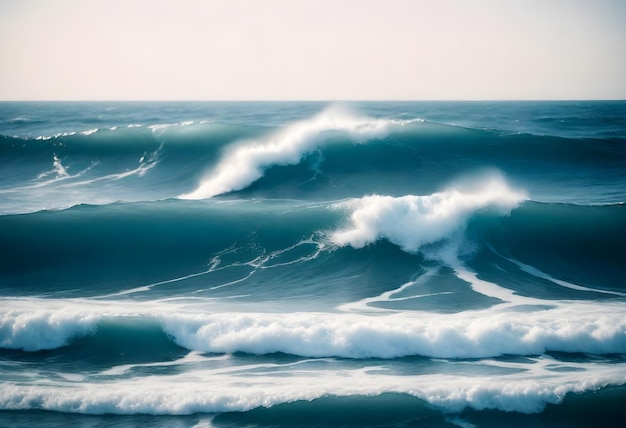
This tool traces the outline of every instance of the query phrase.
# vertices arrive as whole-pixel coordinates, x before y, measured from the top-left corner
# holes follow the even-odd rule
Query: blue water
[[[626,102],[359,102],[63,103],[1,102],[0,111],[0,426],[169,426],[176,427],[409,426],[473,427],[518,426],[617,426],[626,415],[626,253]]]

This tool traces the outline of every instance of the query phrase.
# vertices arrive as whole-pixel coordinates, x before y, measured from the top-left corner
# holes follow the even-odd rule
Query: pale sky
[[[626,0],[159,0],[0,0],[0,100],[368,100],[626,99]]]

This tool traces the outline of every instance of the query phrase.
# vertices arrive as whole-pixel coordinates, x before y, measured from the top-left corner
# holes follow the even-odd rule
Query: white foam
[[[456,276],[470,284],[472,290],[483,295],[497,299],[501,301],[498,307],[504,307],[518,305],[549,305],[553,303],[542,299],[535,298],[516,295],[512,290],[502,287],[494,283],[478,278],[478,275],[468,269],[461,263],[457,261],[449,264],[455,271]]]
[[[35,180],[35,184],[4,189],[0,189],[0,194],[19,193],[42,188],[58,184],[58,187],[77,185],[78,182],[72,182],[72,180],[79,178],[96,166],[97,162],[93,163],[86,168],[73,175],[69,174],[67,170],[58,157],[54,154],[53,159],[53,168],[38,175]],[[47,179],[43,181],[39,180]]]
[[[56,139],[62,137],[73,136],[79,134],[75,131],[70,131],[72,132],[61,132],[54,135],[42,135],[35,138],[35,140],[42,140],[46,141],[47,140]]]
[[[332,107],[312,118],[292,124],[285,129],[264,139],[243,141],[235,145],[228,150],[211,173],[203,179],[197,189],[189,193],[181,195],[181,199],[205,199],[227,192],[242,189],[261,177],[265,168],[272,165],[291,165],[299,163],[303,155],[313,150],[322,143],[322,134],[332,131],[346,132],[353,141],[363,141],[385,135],[388,121],[356,117],[345,110],[337,107]]]
[[[86,136],[94,134],[100,130],[99,128],[95,128],[79,132],[75,131],[63,132],[59,132],[53,135],[41,135],[36,137],[35,140],[45,140],[43,141],[65,137],[72,136],[80,134]],[[109,129],[113,130],[112,128]]]
[[[450,238],[456,232],[463,229],[471,214],[480,209],[489,208],[497,209],[500,214],[505,214],[525,199],[525,194],[510,188],[503,178],[497,175],[492,175],[478,180],[470,186],[458,185],[437,193],[425,196],[416,196],[412,195],[397,197],[374,195],[341,203],[337,206],[352,210],[350,226],[331,235],[331,241],[340,246],[350,245],[355,248],[360,248],[384,238],[408,252],[417,252],[422,246]]]
[[[480,279],[477,274],[469,269],[457,258],[459,243],[454,241],[450,244],[425,252],[429,258],[443,261],[454,270],[456,276],[467,283],[474,292],[499,300],[500,302],[492,306],[492,310],[500,310],[520,305],[554,306],[559,303],[542,299],[517,295],[514,291],[500,286],[495,283]],[[413,294],[403,297],[394,297],[394,295],[414,286],[418,286],[427,282],[432,276],[438,272],[439,268],[431,268],[414,280],[406,283],[396,289],[384,292],[377,296],[365,298],[355,302],[350,302],[339,306],[338,310],[364,313],[373,311],[382,312],[397,312],[398,310],[376,307],[371,304],[385,302],[394,302],[453,293],[449,292],[437,292],[425,294]]]

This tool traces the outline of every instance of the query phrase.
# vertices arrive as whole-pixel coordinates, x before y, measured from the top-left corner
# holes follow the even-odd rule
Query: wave
[[[385,135],[386,121],[354,117],[346,112],[333,107],[308,120],[295,123],[278,133],[261,140],[256,140],[238,143],[226,153],[220,161],[211,175],[203,180],[196,190],[179,196],[183,199],[200,199],[209,198],[224,193],[244,188],[262,176],[265,168],[272,165],[291,165],[299,163],[304,154],[313,150],[321,143],[321,135],[331,132],[346,132],[349,139],[360,141],[371,138],[380,138]]]
[[[239,351],[257,354],[280,352],[307,357],[394,358],[411,355],[445,358],[482,358],[503,355],[539,355],[547,351],[584,352],[599,354],[626,352],[625,324],[621,305],[612,307],[615,313],[581,305],[574,308],[562,308],[531,313],[488,313],[436,316],[432,314],[421,316],[392,315],[378,318],[327,314],[222,314],[206,317],[174,317],[164,320],[166,331],[173,336],[178,344],[186,348],[206,352],[230,353]]]
[[[525,194],[511,189],[501,176],[494,176],[477,179],[473,178],[470,182],[458,183],[444,191],[425,196],[405,196],[396,198],[388,196],[373,195],[339,205],[352,209],[351,226],[344,230],[336,232],[332,235],[332,241],[340,246],[349,245],[359,248],[384,238],[410,252],[417,252],[423,245],[450,238],[455,232],[463,228],[472,213],[483,208],[493,208],[504,214],[508,213],[525,199]]]
[[[443,414],[427,402],[406,394],[386,393],[374,396],[326,397],[309,401],[300,401],[278,405],[270,408],[258,408],[249,412],[220,414],[211,420],[211,426],[225,427],[250,425],[268,427],[355,427],[365,425],[369,427],[388,427],[425,426],[442,428],[486,426],[532,426],[540,428],[547,428],[555,425],[555,421],[564,426],[590,426],[615,427],[623,419],[624,413],[619,404],[624,397],[624,387],[590,391],[586,393],[568,393],[558,407],[548,404],[545,412],[540,416],[515,412],[466,410],[461,414],[449,413],[444,410]]]
[[[566,180],[572,179],[567,170],[570,165],[585,162],[586,168],[601,167],[604,172],[621,169],[620,160],[626,156],[625,147],[620,141],[537,136],[530,134],[503,135],[494,131],[458,127],[415,118],[402,120],[372,119],[330,109],[310,119],[296,123],[268,136],[235,142],[227,147],[223,156],[195,190],[179,196],[184,199],[201,199],[235,191],[243,197],[296,197],[305,193],[330,192],[334,198],[355,196],[340,192],[345,189],[362,193],[383,192],[432,191],[433,185],[440,186],[456,175],[472,173],[483,168],[497,168],[523,182],[540,171],[550,172],[552,178],[556,178],[554,171],[562,169]],[[541,187],[537,184],[538,191],[547,185],[542,179]],[[357,141],[369,144],[345,144]],[[526,165],[520,169],[521,161],[527,161]],[[557,184],[562,189],[564,181]]]
[[[541,310],[527,311],[511,309],[471,311],[454,314],[414,313],[398,313],[374,316],[358,314],[332,313],[208,313],[190,311],[190,306],[153,302],[152,308],[127,302],[74,300],[32,299],[19,301],[3,298],[4,303],[12,303],[16,310],[3,310],[0,325],[0,346],[5,349],[21,349],[27,351],[59,348],[78,338],[95,333],[100,322],[139,316],[156,320],[175,343],[189,350],[212,353],[233,353],[270,354],[278,352],[305,357],[381,358],[388,359],[415,355],[440,358],[484,358],[505,355],[540,355],[550,351],[598,354],[626,354],[626,323],[622,304],[609,302],[593,303],[556,303]],[[118,328],[130,329],[127,335],[142,335],[144,330],[135,323],[127,323]]]

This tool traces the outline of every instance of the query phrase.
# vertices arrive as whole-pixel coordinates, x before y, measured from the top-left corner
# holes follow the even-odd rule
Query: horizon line
[[[183,98],[179,99],[0,99],[0,103],[41,102],[93,102],[97,103],[112,102],[159,102],[163,103],[170,102],[204,103],[211,102],[247,102],[251,103],[258,102],[297,102],[320,103],[329,103],[334,102],[338,103],[378,102],[445,102],[613,102],[626,101],[626,98],[560,98],[548,99],[530,98],[526,99],[522,98],[500,99],[395,99],[303,99],[186,99]]]

